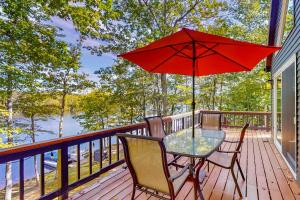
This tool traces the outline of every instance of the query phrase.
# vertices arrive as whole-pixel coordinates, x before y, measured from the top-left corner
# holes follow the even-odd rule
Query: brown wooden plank
[[[274,154],[275,155],[280,166],[293,193],[296,199],[300,199],[300,188],[297,183],[293,177],[292,173],[290,171],[285,162],[276,148],[274,144],[275,143],[270,143],[271,146]]]
[[[98,196],[96,197],[101,198],[107,194],[114,191],[114,189],[122,185],[124,182],[132,180],[131,179],[131,175],[129,174],[125,175],[127,176],[122,177],[119,179],[114,179],[116,180],[112,183],[108,185],[102,189],[96,194],[98,195],[89,196],[91,197],[87,198],[85,199],[94,199],[95,196]]]
[[[92,186],[83,190],[69,198],[70,199],[74,200],[77,199],[87,199],[92,196],[96,195],[100,191],[111,184],[115,182],[120,180],[123,177],[129,174],[129,171],[127,170],[121,169],[110,175],[109,176],[104,178],[97,183],[96,183]]]
[[[279,184],[278,185],[282,194],[283,199],[287,200],[291,200],[294,199],[294,196],[282,171],[270,144],[269,141],[268,143],[264,143],[266,150],[269,156],[270,161],[275,175],[276,179]]]
[[[247,169],[247,197],[252,200],[258,199],[257,189],[256,174],[256,170],[254,154],[254,150],[253,137],[252,132],[249,131],[248,134],[250,137],[247,138],[248,155],[247,164],[248,168]]]
[[[132,190],[132,179],[130,178],[128,179],[117,186],[115,187],[107,193],[106,194],[101,196],[100,194],[100,197],[98,199],[100,198],[102,200],[107,200],[116,199],[120,199],[115,197],[117,196],[121,193],[128,188],[131,188]],[[126,194],[122,194],[124,195],[120,195],[122,196],[126,196]]]
[[[273,169],[269,160],[269,158],[264,145],[264,141],[266,141],[265,136],[260,131],[258,134],[258,141],[259,147],[261,154],[266,176],[268,187],[270,193],[271,199],[276,200],[281,200],[283,199],[279,188],[278,185]]]
[[[254,152],[256,168],[257,184],[258,193],[259,199],[269,200],[270,198],[269,191],[266,178],[264,166],[262,160],[261,152],[259,148],[258,139],[258,135],[257,131],[253,131],[253,136]]]

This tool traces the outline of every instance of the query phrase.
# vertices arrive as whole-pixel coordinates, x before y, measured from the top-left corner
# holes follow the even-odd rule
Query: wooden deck
[[[279,153],[276,149],[270,137],[270,133],[262,131],[247,131],[246,139],[242,147],[240,162],[247,180],[243,182],[239,174],[238,179],[244,195],[244,199],[254,200],[258,199],[265,200],[271,199],[278,200],[282,199],[287,200],[300,199],[300,188],[294,180],[287,166]],[[69,199],[99,199],[103,200],[118,199],[131,199],[132,183],[130,172],[126,169],[120,169],[107,177],[104,177],[101,181],[91,187],[87,188],[71,197]],[[216,200],[239,199],[232,177],[228,170],[210,164],[210,172],[207,171],[207,165],[205,165],[207,175],[201,186],[206,199]],[[177,199],[193,199],[193,190],[192,183],[188,182],[182,189]],[[142,200],[147,199],[152,200],[159,199],[148,194],[137,191],[135,198]],[[239,134],[238,130],[226,130],[228,138],[234,138]],[[234,148],[233,144],[225,144],[221,147],[228,150]],[[182,158],[181,162],[187,162],[187,159]]]

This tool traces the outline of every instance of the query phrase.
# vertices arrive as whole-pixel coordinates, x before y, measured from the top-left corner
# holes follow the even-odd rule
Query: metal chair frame
[[[232,175],[240,197],[244,197],[243,196],[237,181],[237,177],[235,175],[234,171],[234,167],[235,163],[237,164],[238,168],[239,171],[243,180],[245,180],[245,177],[242,170],[238,159],[238,155],[240,152],[241,147],[246,133],[246,129],[249,127],[249,123],[246,123],[243,128],[241,132],[239,141],[231,142],[232,143],[236,143],[238,144],[235,150],[233,151],[227,151],[219,150],[216,152],[220,153],[224,153],[233,154],[230,164],[230,166],[225,166],[220,163],[210,160],[210,158],[207,159],[208,163],[212,163],[218,166],[226,169],[230,169]]]

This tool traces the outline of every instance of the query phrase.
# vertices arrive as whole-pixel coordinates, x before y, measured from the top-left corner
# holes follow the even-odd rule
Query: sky
[[[95,71],[100,69],[102,67],[106,67],[110,66],[114,63],[114,59],[116,59],[116,56],[112,54],[104,54],[101,56],[93,55],[86,49],[82,49],[82,53],[80,61],[82,66],[82,67],[79,72],[83,72],[89,74],[89,79],[94,81],[98,80],[97,76],[94,73]],[[61,28],[63,30],[59,33],[65,34],[64,38],[59,38],[65,41],[65,42],[74,44],[79,37],[79,33],[75,30],[72,22],[57,17],[53,17],[52,20],[53,25],[54,25]],[[87,39],[84,43],[84,45],[91,45],[91,46],[99,44],[99,41],[94,40],[90,39]]]

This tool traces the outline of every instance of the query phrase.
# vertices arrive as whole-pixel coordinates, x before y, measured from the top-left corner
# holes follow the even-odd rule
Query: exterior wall
[[[300,53],[299,48],[298,46],[298,51],[296,57],[296,101],[296,108],[297,130],[296,138],[297,140],[297,177],[297,182],[300,183],[300,169],[299,171],[300,165],[300,132],[299,134],[300,130],[300,94],[299,96],[300,92]],[[300,39],[300,37],[298,37],[298,42]]]
[[[275,72],[280,69],[281,66],[292,56],[296,54],[296,64],[297,62],[296,71],[296,99],[297,97],[296,104],[296,118],[297,122],[296,127],[296,131],[297,147],[296,145],[297,153],[296,151],[297,157],[297,161],[296,159],[297,165],[297,180],[299,184],[300,182],[300,154],[299,156],[300,148],[300,0],[294,0],[294,27],[283,45],[283,47],[273,58],[272,68],[271,71],[272,79]],[[276,27],[278,31],[279,23],[280,19],[277,19],[277,25]],[[281,10],[280,8],[283,6],[279,5],[279,10]],[[279,13],[279,18],[281,17],[281,13]]]

